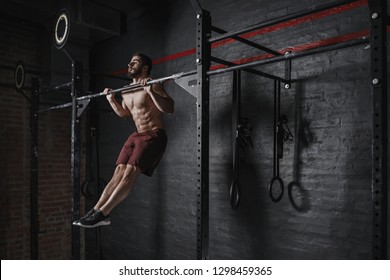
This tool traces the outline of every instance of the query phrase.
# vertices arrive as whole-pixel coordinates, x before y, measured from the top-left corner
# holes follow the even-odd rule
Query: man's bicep
[[[167,97],[170,98],[170,97],[166,91],[165,90],[162,84],[160,83],[155,83],[157,84],[153,84],[152,87],[153,92],[154,92],[158,94],[163,97]]]

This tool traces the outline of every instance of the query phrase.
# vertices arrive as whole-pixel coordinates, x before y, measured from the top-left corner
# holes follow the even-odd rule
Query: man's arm
[[[127,110],[125,110],[123,104],[121,104],[118,102],[113,94],[108,94],[108,91],[111,89],[106,88],[104,91],[104,92],[109,103],[113,109],[116,114],[120,117],[125,118],[127,117],[131,117],[131,113]]]
[[[158,83],[156,83],[149,86],[145,86],[144,88],[148,93],[152,99],[156,106],[160,111],[165,113],[172,114],[174,111],[174,101],[166,92],[162,84]]]

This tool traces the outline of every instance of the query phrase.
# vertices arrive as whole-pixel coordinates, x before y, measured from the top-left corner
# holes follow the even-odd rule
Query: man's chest
[[[152,101],[148,93],[144,90],[140,90],[135,92],[127,93],[122,94],[122,97],[127,108],[131,110],[135,108],[136,109],[138,109],[150,106],[150,102]]]

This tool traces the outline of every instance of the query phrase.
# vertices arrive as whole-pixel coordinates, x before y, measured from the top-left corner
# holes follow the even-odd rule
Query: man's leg
[[[109,215],[114,207],[116,206],[127,197],[131,190],[134,182],[136,178],[141,172],[139,168],[132,165],[126,165],[124,172],[120,172],[117,174],[120,179],[118,184],[114,184],[110,185],[108,190],[106,186],[104,197],[102,196],[98,203],[95,207],[94,210],[90,215],[83,218],[78,222],[75,225],[88,228],[92,228],[97,226],[108,225],[111,223]],[[118,177],[112,176],[116,179]],[[113,180],[116,182],[118,180]],[[98,206],[100,208],[95,208]]]
[[[118,185],[122,179],[124,173],[126,169],[126,165],[124,164],[118,164],[111,179],[104,189],[98,201],[94,207],[80,219],[76,221],[73,222],[74,225],[79,225],[81,220],[85,220],[88,216],[89,217],[98,210],[101,206],[105,204],[114,190]]]
[[[121,179],[117,185],[113,188],[109,196],[105,201],[104,204],[99,204],[99,207],[95,209],[100,209],[100,210],[104,216],[109,215],[114,208],[127,197],[131,190],[133,185],[136,178],[141,172],[140,168],[127,164],[124,171],[122,174]]]
[[[118,164],[116,168],[112,177],[112,178],[105,188],[97,203],[96,204],[93,208],[96,210],[100,209],[107,201],[116,188],[119,184],[122,179],[126,169],[126,165],[124,164]]]

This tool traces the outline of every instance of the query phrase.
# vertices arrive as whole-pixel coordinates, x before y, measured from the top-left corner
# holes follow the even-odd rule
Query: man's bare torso
[[[123,109],[130,113],[137,128],[137,132],[142,132],[156,129],[163,128],[162,114],[153,101],[147,92],[143,89],[139,89],[137,90],[123,93],[122,96],[123,100],[122,105]]]

